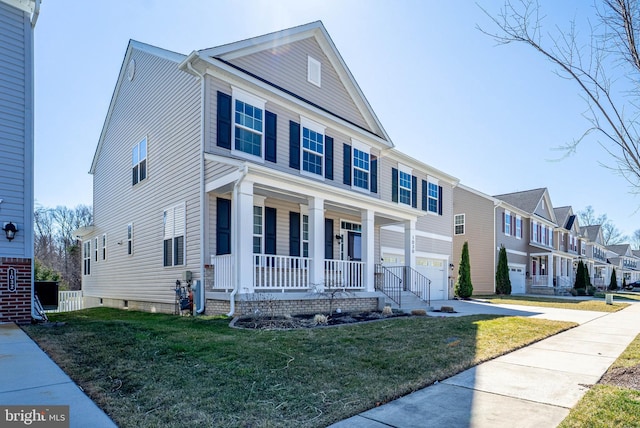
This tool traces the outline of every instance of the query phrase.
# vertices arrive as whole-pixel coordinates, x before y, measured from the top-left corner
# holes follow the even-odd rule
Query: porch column
[[[364,266],[363,278],[365,290],[369,292],[375,291],[374,277],[375,271],[374,240],[374,212],[371,210],[362,210],[361,215],[361,221],[362,227],[361,231],[362,235],[362,251],[361,255]]]
[[[555,258],[553,254],[549,254],[547,258],[547,263],[548,285],[549,287],[553,287],[554,270],[554,262]]]
[[[232,219],[236,221],[233,229],[236,235],[233,240],[232,253],[235,260],[236,285],[239,293],[252,293],[254,290],[254,275],[253,246],[253,206],[254,196],[253,192],[254,182],[244,179],[234,190],[234,210]]]
[[[310,266],[309,279],[310,283],[310,287],[313,287],[319,291],[324,291],[325,281],[324,263],[325,257],[325,238],[324,203],[324,199],[317,197],[309,197],[309,241],[310,246],[309,250]]]
[[[404,234],[405,244],[405,266],[412,267],[410,268],[415,269],[415,242],[416,220],[410,220],[405,222],[405,230]]]

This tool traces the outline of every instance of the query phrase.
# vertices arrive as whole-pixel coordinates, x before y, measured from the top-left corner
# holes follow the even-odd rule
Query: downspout
[[[197,291],[199,298],[200,307],[196,307],[196,313],[200,315],[204,313],[206,308],[205,283],[205,261],[206,253],[205,254],[206,231],[209,229],[204,227],[206,223],[205,206],[206,199],[205,188],[205,158],[204,156],[205,150],[205,82],[204,75],[200,73],[192,66],[191,61],[186,63],[188,70],[200,78],[201,84],[201,104],[200,155],[200,190],[199,192],[200,206],[200,279],[201,283]]]
[[[239,286],[237,279],[239,276],[239,264],[234,262],[234,266],[236,270],[234,277],[235,282],[233,291],[230,296],[230,311],[226,315],[230,317],[234,315],[235,309],[235,297],[238,292]],[[246,176],[248,172],[248,166],[245,164],[242,170],[241,176],[238,179],[234,184],[233,191],[233,205],[238,204],[238,188],[239,186]],[[235,229],[232,234],[232,249],[235,250],[237,249],[238,232]],[[237,210],[238,209],[232,211],[232,217]],[[236,257],[240,256],[236,253]]]
[[[40,10],[41,0],[35,0],[34,10],[33,10],[31,18],[31,26],[33,29],[36,25],[39,15]]]

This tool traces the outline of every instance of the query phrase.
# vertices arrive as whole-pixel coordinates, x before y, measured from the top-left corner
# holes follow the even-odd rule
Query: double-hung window
[[[516,216],[515,220],[516,222],[516,228],[515,226],[516,234],[516,238],[520,239],[522,236],[522,219],[520,216]]]
[[[133,225],[134,224],[130,223],[127,226],[127,252],[128,256],[133,254]]]
[[[303,213],[302,218],[302,257],[309,257],[309,216]]]
[[[246,92],[234,87],[232,90],[234,120],[233,133],[234,149],[237,153],[246,154],[260,158],[263,158],[264,136],[264,110],[266,102],[259,98]]]
[[[132,148],[132,185],[135,185],[140,182],[147,178],[147,137],[145,137],[137,144]]]
[[[99,238],[97,237],[95,237],[94,242],[94,261],[97,262],[98,262],[99,258]]]
[[[505,235],[510,235],[511,233],[511,224],[512,218],[511,213],[507,211],[505,214],[504,231]]]
[[[465,232],[465,214],[458,214],[454,216],[454,234],[457,235],[463,235]]]
[[[319,124],[301,117],[301,141],[302,171],[311,174],[323,176],[324,150],[324,136],[325,128]]]
[[[263,232],[264,228],[263,223],[263,206],[259,206],[253,205],[253,254],[262,254]]]
[[[165,267],[172,266],[184,265],[185,253],[185,204],[183,203],[167,209],[163,212],[164,237],[163,242],[163,263]]]
[[[101,246],[102,260],[106,260],[107,258],[107,236],[108,235],[104,234],[102,236]]]
[[[401,168],[399,169],[398,192],[398,201],[403,204],[412,205],[412,177],[411,175],[412,171]]]
[[[83,243],[83,275],[90,275],[91,253],[91,240],[89,240]]]
[[[369,190],[369,182],[370,160],[370,156],[368,152],[362,151],[357,148],[354,148],[353,155],[353,163],[354,167],[353,174],[353,184],[354,186],[362,189]]]
[[[431,181],[428,182],[428,212],[438,213],[438,203],[439,191],[438,184]]]

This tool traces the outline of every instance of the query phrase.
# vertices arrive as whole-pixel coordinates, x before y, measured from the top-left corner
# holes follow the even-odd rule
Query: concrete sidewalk
[[[335,424],[331,428],[436,427],[511,428],[516,427],[555,427],[565,418],[592,384],[597,383],[603,374],[640,332],[640,303],[635,303],[626,309],[613,313],[604,313],[546,308],[500,305],[490,305],[497,315],[501,310],[528,313],[533,317],[580,322],[580,326],[477,366],[429,387]],[[470,315],[472,307],[470,302],[455,302],[459,315]],[[475,307],[477,313],[484,313],[480,307]]]
[[[70,405],[69,414],[70,427],[115,428],[115,424],[92,400],[88,398],[70,378],[30,339],[26,333],[14,324],[0,324],[0,371],[1,375],[0,388],[0,405],[4,406],[9,405]],[[2,424],[2,418],[0,414],[0,427]]]

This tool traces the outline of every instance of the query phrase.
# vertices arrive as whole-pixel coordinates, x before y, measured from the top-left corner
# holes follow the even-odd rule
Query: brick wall
[[[359,311],[369,311],[379,309],[379,299],[376,297],[352,297],[338,298],[331,300],[325,297],[298,299],[280,299],[258,298],[257,295],[255,299],[237,301],[235,308],[235,315],[243,315],[259,313],[268,316],[278,316],[289,315],[326,313],[339,309],[344,312]],[[230,308],[229,302],[224,300],[215,300],[207,299],[206,306],[206,315],[225,314],[229,312]]]
[[[32,278],[31,259],[19,258],[8,258],[4,257],[0,259],[0,322],[14,322],[20,324],[27,324],[31,322],[31,304]],[[15,270],[15,286],[14,290],[10,289],[9,271],[11,267]]]

